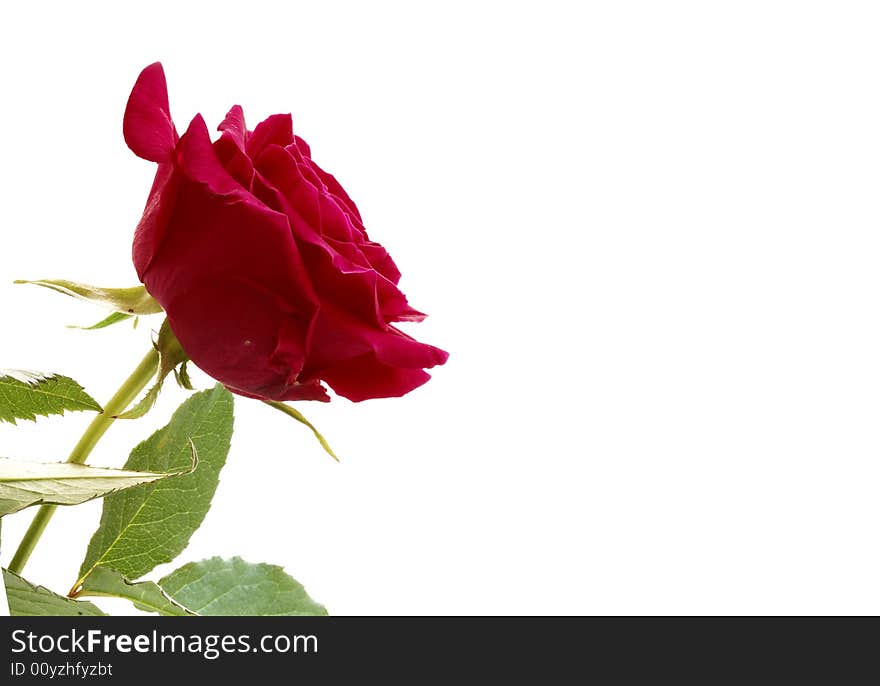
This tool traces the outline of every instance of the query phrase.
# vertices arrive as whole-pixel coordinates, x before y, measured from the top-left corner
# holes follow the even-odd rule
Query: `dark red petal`
[[[163,238],[165,230],[174,208],[181,179],[181,175],[172,163],[161,163],[158,168],[143,215],[135,230],[132,252],[133,262],[141,282]]]
[[[241,106],[235,105],[227,114],[225,119],[218,128],[222,133],[220,138],[213,144],[216,155],[227,172],[232,176],[247,190],[251,190],[254,174],[254,168],[252,162],[246,153],[246,142],[248,134]]]
[[[139,157],[155,162],[168,161],[177,142],[178,136],[171,118],[165,77],[161,63],[157,62],[142,70],[128,99],[123,121],[123,134],[129,148]]]
[[[280,325],[285,305],[276,295],[251,283],[233,278],[206,281],[195,287],[175,294],[167,309],[170,324],[182,346],[196,365],[224,385],[247,392],[255,397],[279,399],[295,384],[305,358],[303,343],[289,338],[281,340]]]
[[[201,114],[197,114],[192,120],[180,141],[176,154],[177,164],[187,177],[194,181],[205,185],[214,195],[239,197],[243,200],[259,204],[222,165],[212,145],[207,127]]]
[[[344,205],[356,218],[359,222],[362,221],[359,211],[355,204],[341,185],[334,176],[326,172],[313,161],[309,158],[310,165],[317,175],[332,194],[342,201]]]
[[[323,402],[329,402],[330,398],[325,387],[318,382],[310,382],[306,383],[299,383],[289,387],[276,399],[289,401],[296,400],[313,400]]]
[[[330,402],[330,398],[325,387],[317,381],[298,383],[278,389],[271,389],[260,394],[255,393],[229,386],[226,388],[235,393],[246,397],[264,400],[291,401],[307,400],[311,401]]]
[[[147,289],[166,309],[177,295],[210,282],[221,284],[231,279],[245,280],[254,288],[260,288],[275,294],[283,305],[283,311],[294,314],[305,323],[300,328],[305,338],[309,332],[309,323],[318,307],[318,301],[285,217],[255,202],[247,202],[235,196],[216,196],[203,185],[185,179],[178,188],[177,200],[151,264],[142,277]],[[305,347],[309,341],[304,339],[300,344]]]
[[[276,114],[269,117],[258,125],[250,136],[247,145],[247,153],[252,159],[256,160],[264,149],[270,145],[277,145],[283,147],[290,145],[294,139],[292,129],[292,118],[290,114]]]
[[[305,162],[323,187],[327,191],[336,197],[341,203],[347,211],[351,212],[358,223],[362,222],[361,216],[358,209],[353,201],[341,185],[334,176],[325,171],[316,163],[311,158],[311,150],[305,140],[298,136],[295,136],[293,146],[300,155],[298,158]]]
[[[368,327],[339,308],[324,304],[316,319],[312,349],[302,373],[303,378],[321,378],[338,393],[353,400],[403,395],[430,378],[423,369],[446,363],[449,354],[436,347],[419,342],[393,327],[380,330]]]
[[[248,134],[242,108],[238,105],[234,105],[228,112],[224,119],[218,127],[218,131],[225,133],[230,137],[243,152],[245,151]]]
[[[241,184],[244,189],[251,191],[253,186],[254,170],[253,165],[249,157],[235,144],[231,138],[224,133],[213,145],[217,157],[226,171]]]
[[[305,140],[300,137],[295,135],[294,138],[294,144],[300,152],[300,153],[306,157],[310,157],[311,153],[310,147]]]
[[[371,264],[376,270],[395,285],[400,281],[401,274],[390,255],[380,244],[369,241],[359,247]]]
[[[432,377],[426,372],[419,369],[403,369],[379,363],[368,354],[341,364],[329,372],[324,378],[326,382],[337,394],[355,402],[359,402],[372,399],[403,396],[427,382]]]

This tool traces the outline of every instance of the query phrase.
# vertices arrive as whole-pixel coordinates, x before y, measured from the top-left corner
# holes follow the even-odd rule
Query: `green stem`
[[[119,414],[123,413],[155,375],[158,368],[158,352],[152,348],[104,407],[103,412],[95,417],[71,452],[67,462],[77,464],[83,464],[99,441]],[[57,505],[42,505],[33,519],[8,567],[10,571],[20,574],[57,508]]]

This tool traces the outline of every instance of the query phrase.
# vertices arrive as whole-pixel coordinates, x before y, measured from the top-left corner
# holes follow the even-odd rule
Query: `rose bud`
[[[268,400],[330,400],[322,381],[340,395],[355,401],[406,394],[431,378],[424,370],[447,361],[447,353],[410,337],[393,326],[394,322],[419,321],[426,316],[411,307],[397,285],[401,274],[384,248],[367,237],[358,209],[334,177],[314,163],[307,143],[293,134],[290,114],[274,115],[248,131],[241,107],[234,106],[219,127],[220,137],[212,143],[202,116],[197,114],[180,138],[170,116],[165,76],[159,62],[144,68],[129,98],[124,119],[124,138],[134,154],[159,164],[146,207],[134,237],[133,261],[141,282],[166,311],[170,326],[192,362],[237,394]]]

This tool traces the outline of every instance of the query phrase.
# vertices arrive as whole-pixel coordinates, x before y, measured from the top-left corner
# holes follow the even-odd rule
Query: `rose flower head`
[[[212,142],[202,115],[196,115],[180,137],[170,116],[166,82],[161,64],[155,63],[142,70],[129,98],[124,117],[124,139],[135,154],[159,165],[133,244],[133,261],[141,282],[167,313],[169,324],[190,360],[236,394],[268,400],[329,400],[324,384],[353,401],[404,395],[430,379],[425,369],[446,362],[447,352],[409,337],[393,325],[400,321],[419,321],[426,316],[411,307],[397,285],[401,274],[385,248],[368,238],[358,209],[338,182],[313,161],[308,144],[293,132],[290,114],[272,115],[249,131],[240,105],[233,106],[219,127],[220,137]]]

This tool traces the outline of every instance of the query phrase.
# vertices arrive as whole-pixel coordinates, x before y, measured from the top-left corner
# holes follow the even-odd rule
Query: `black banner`
[[[0,619],[0,637],[4,660],[0,668],[0,683],[56,683],[68,680],[171,684],[196,676],[201,684],[212,678],[252,680],[252,684],[287,683],[303,678],[316,678],[318,683],[336,683],[334,677],[368,676],[380,683],[420,683],[441,679],[457,684],[481,679],[516,678],[518,683],[576,683],[601,675],[604,683],[627,683],[647,677],[713,681],[721,676],[748,679],[748,683],[788,683],[795,675],[851,683],[877,680],[874,655],[880,642],[880,620],[832,618],[394,618],[108,617],[104,618],[24,617]]]

